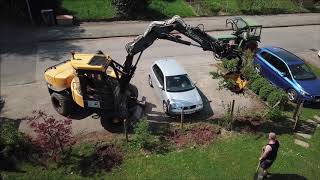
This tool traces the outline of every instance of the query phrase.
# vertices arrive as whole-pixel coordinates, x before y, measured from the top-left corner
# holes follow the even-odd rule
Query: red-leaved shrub
[[[73,120],[68,119],[56,120],[53,116],[49,115],[42,111],[33,111],[32,116],[27,118],[29,124],[36,134],[36,136],[33,140],[34,145],[38,147],[43,155],[47,157],[51,158],[56,161],[58,161],[62,153],[65,153],[70,150],[72,146],[75,142],[75,140],[72,134],[72,129],[71,125]]]

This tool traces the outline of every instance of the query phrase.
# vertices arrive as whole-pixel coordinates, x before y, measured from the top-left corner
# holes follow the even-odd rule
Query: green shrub
[[[282,90],[277,88],[273,90],[269,95],[267,99],[267,103],[268,102],[270,106],[272,106],[276,105],[276,103],[280,101],[279,106],[281,108],[282,108],[287,104],[288,100],[287,94]]]
[[[260,90],[264,85],[269,83],[265,78],[261,77],[259,77],[259,78],[252,82],[249,87],[250,87],[250,88],[254,93],[258,94]]]
[[[233,90],[235,86],[236,85],[234,80],[230,79],[221,79],[218,84],[219,88],[218,89],[220,90],[224,88],[231,90]]]
[[[211,75],[212,79],[217,79],[223,76],[221,75],[223,74],[221,74],[217,72],[211,71],[209,74]]]
[[[3,152],[5,156],[11,156],[20,146],[20,144],[22,144],[24,140],[24,137],[22,133],[18,131],[17,126],[16,128],[13,122],[5,122],[0,129],[0,146],[2,147],[0,150],[1,151]]]
[[[259,95],[261,99],[266,100],[269,95],[269,94],[276,88],[271,85],[272,84],[267,83],[269,84],[265,84],[259,91]]]
[[[241,71],[244,77],[248,80],[249,80],[250,83],[254,82],[255,80],[261,77],[255,70],[254,66],[250,65],[246,65],[248,66],[243,67]]]
[[[278,122],[284,119],[285,117],[280,109],[276,107],[277,108],[269,108],[267,114],[266,113],[266,118],[273,121]]]
[[[225,59],[223,59],[222,63],[223,67],[227,69],[228,71],[233,72],[237,70],[236,68],[238,63],[238,60],[234,59],[229,60]]]
[[[18,129],[12,120],[9,121],[11,122],[6,121],[1,125],[0,130],[0,171],[3,169],[17,169],[17,165],[22,161],[30,160],[32,154],[34,150],[30,139],[26,137],[23,133],[19,132]]]
[[[171,1],[165,0],[152,0],[150,5],[148,6],[153,10],[159,12],[164,15],[168,17],[171,17],[175,15],[178,15],[182,17],[187,17],[194,16],[196,15],[191,6],[187,4],[184,0],[169,0]]]

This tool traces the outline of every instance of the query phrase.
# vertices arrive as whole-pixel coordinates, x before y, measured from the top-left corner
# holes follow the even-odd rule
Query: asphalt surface
[[[43,77],[43,73],[46,68],[71,57],[69,51],[86,52],[93,53],[97,50],[101,50],[110,55],[120,63],[124,61],[126,54],[124,46],[127,42],[131,41],[134,37],[119,37],[117,38],[108,38],[89,40],[78,40],[23,44],[17,46],[13,48],[7,49],[1,53],[1,95],[5,98],[6,102],[5,106],[0,115],[13,120],[18,120],[29,115],[34,110],[43,110],[50,114],[62,118],[54,110],[51,105],[50,100]],[[159,40],[153,44],[151,48],[147,49],[144,53],[132,82],[138,87],[140,97],[146,97],[147,105],[146,113],[149,119],[159,121],[167,120],[174,121],[165,117],[161,109],[161,104],[155,96],[153,91],[147,84],[147,77],[149,68],[154,61],[158,59],[169,57],[175,58],[188,72],[192,80],[197,81],[197,85],[199,89],[203,94],[203,98],[206,103],[206,110],[192,119],[203,120],[221,116],[229,102],[236,99],[236,111],[251,110],[261,111],[262,106],[258,100],[247,95],[237,95],[225,90],[217,90],[218,80],[212,80],[209,76],[210,71],[217,70],[212,66],[215,62],[212,57],[212,53],[203,51],[196,47],[190,47],[162,40]],[[315,50],[320,50],[320,25],[307,26],[274,28],[264,29],[262,33],[262,42],[260,46],[271,45],[282,47],[291,51],[320,67],[319,59],[317,59]],[[80,115],[73,118],[73,128],[75,132],[88,132],[104,130],[99,119]],[[20,124],[20,130],[28,132],[28,127],[23,120]],[[229,33],[228,31],[210,32],[211,35]]]

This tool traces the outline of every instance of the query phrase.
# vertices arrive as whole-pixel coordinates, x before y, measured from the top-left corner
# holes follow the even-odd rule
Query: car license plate
[[[191,114],[195,112],[196,111],[185,111],[184,114]]]

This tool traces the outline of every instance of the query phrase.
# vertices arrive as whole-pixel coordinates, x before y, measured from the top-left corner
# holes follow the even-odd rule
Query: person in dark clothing
[[[280,146],[280,144],[278,140],[276,139],[276,135],[274,132],[270,132],[268,137],[269,141],[267,145],[263,148],[263,152],[260,158],[259,157],[260,165],[260,166],[263,170],[263,176],[266,176],[268,172],[267,173],[267,169],[269,169],[276,159],[277,157],[277,153]]]

